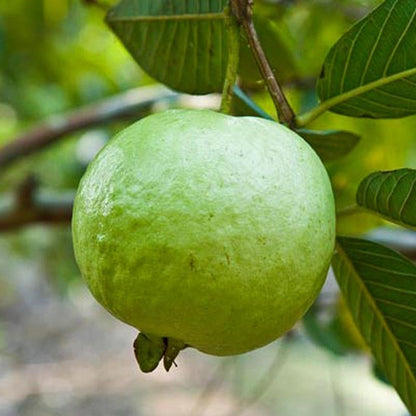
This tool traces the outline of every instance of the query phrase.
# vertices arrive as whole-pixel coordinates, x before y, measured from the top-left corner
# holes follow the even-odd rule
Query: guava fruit
[[[223,356],[243,353],[266,345],[290,329],[314,301],[325,279],[333,251],[335,234],[335,215],[333,195],[326,171],[319,158],[301,137],[278,123],[253,117],[234,117],[210,111],[190,110],[168,110],[145,118],[122,131],[111,140],[90,164],[80,184],[75,201],[72,226],[75,255],[82,274],[95,298],[114,316],[142,332],[135,342],[136,355],[143,371],[152,371],[163,356],[167,370],[179,351],[188,345],[208,354]]]

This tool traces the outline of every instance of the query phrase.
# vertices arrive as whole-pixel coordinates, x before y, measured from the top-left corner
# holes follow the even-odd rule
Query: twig
[[[30,175],[17,187],[16,198],[15,197],[16,205],[16,210],[24,210],[32,208],[34,203],[34,198],[35,192],[38,186],[37,180],[34,175]]]
[[[239,63],[240,39],[239,27],[234,16],[229,12],[229,17],[227,20],[227,29],[228,51],[228,59],[226,76],[224,84],[221,106],[221,113],[229,114],[231,110],[233,92],[233,88],[236,83]]]
[[[259,69],[266,84],[275,106],[280,120],[291,128],[295,128],[295,115],[287,100],[279,83],[268,61],[260,42],[252,19],[253,9],[253,0],[230,0],[231,9],[237,20],[243,28],[245,32],[251,49]]]
[[[3,168],[23,157],[40,150],[61,139],[67,135],[84,129],[90,127],[110,122],[115,120],[138,115],[143,111],[147,111],[156,102],[160,100],[172,100],[178,97],[178,94],[163,87],[155,86],[134,89],[92,105],[84,107],[67,114],[56,116],[17,137],[0,148],[0,168]]]
[[[74,195],[72,194],[58,196],[46,195],[37,191],[37,183],[35,177],[29,176],[22,184],[18,186],[15,197],[0,211],[0,232],[6,232],[16,230],[24,226],[31,224],[66,224],[70,223],[72,216],[73,201]]]
[[[67,135],[73,133],[92,127],[118,120],[131,117],[138,117],[141,113],[149,110],[153,105],[159,101],[167,100],[171,101],[179,99],[184,96],[171,91],[164,87],[158,86],[152,86],[133,89],[91,105],[81,108],[66,114],[55,116],[43,122],[0,147],[0,169],[5,167],[22,158],[45,148],[64,138]]]

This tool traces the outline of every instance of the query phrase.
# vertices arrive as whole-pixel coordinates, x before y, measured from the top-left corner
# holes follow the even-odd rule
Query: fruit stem
[[[268,61],[257,34],[252,18],[254,1],[252,0],[230,0],[231,9],[238,22],[243,28],[246,34],[248,42],[259,69],[266,84],[277,111],[280,122],[285,124],[292,129],[296,128],[295,115]]]
[[[236,83],[239,63],[240,41],[239,25],[235,18],[231,13],[228,7],[225,12],[229,16],[226,20],[227,30],[228,56],[227,69],[223,89],[221,105],[220,111],[226,114],[230,114],[231,110],[233,93],[233,88]]]

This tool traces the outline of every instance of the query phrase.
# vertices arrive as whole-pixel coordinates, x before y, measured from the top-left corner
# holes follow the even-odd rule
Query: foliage
[[[416,197],[415,193],[416,175],[416,170],[412,169],[398,169],[398,170],[387,172],[376,172],[370,175],[362,181],[357,192],[357,203],[362,206],[378,213],[387,219],[405,226],[416,227]]]
[[[416,222],[415,166],[416,158],[414,142],[415,118],[403,118],[416,113],[416,56],[414,52],[416,37],[416,5],[410,0],[361,1],[277,1],[257,0],[254,9],[255,22],[261,42],[277,76],[296,113],[297,130],[322,158],[330,174],[339,211],[338,234],[360,236],[383,220],[414,229]],[[17,0],[0,6],[0,143],[6,143],[30,123],[55,113],[89,103],[134,86],[151,84],[156,80],[181,92],[200,94],[220,92],[225,79],[229,53],[226,22],[230,18],[226,0],[160,1],[123,0],[108,12],[106,21],[142,68],[138,68],[105,27],[101,9],[81,6],[76,0],[36,0],[29,2]],[[340,236],[333,262],[338,283],[356,324],[375,356],[378,372],[382,371],[397,390],[411,413],[416,414],[415,338],[413,332],[416,325],[416,272],[413,264],[398,253],[367,240]],[[79,158],[79,134],[68,141],[13,167],[0,178],[0,189],[11,192],[27,174],[35,172],[45,186],[59,190],[75,188],[85,165]],[[233,112],[237,115],[255,115],[274,119],[274,108],[247,44],[247,35],[241,32],[240,45],[239,87],[234,90]],[[340,353],[351,350],[340,338],[327,337],[334,327],[319,327],[313,308],[304,320],[309,333]],[[108,137],[113,125],[103,127],[102,136]],[[71,254],[65,260],[72,264]],[[27,240],[27,233],[18,237]],[[352,204],[352,210],[342,210]],[[68,273],[73,279],[73,268]]]
[[[414,413],[416,409],[415,334],[416,273],[416,267],[412,262],[388,248],[365,240],[339,237],[337,247],[337,252],[333,260],[334,270],[339,284],[345,296],[354,318],[360,330],[371,349],[379,365],[395,387],[410,411]]]
[[[403,117],[415,113],[416,109],[415,95],[416,91],[416,58],[412,52],[416,37],[416,32],[414,28],[414,18],[416,14],[416,5],[408,1],[386,0],[375,10],[351,28],[332,48],[325,61],[317,87],[319,96],[326,108],[349,116],[379,118]]]

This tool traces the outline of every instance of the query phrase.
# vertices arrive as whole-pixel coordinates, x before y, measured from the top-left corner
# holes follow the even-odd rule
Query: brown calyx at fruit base
[[[139,333],[133,345],[135,356],[141,370],[146,373],[154,371],[163,357],[164,370],[169,371],[173,364],[176,366],[175,360],[181,350],[185,349],[188,346],[182,341],[171,338],[163,337],[159,337],[142,333]]]

